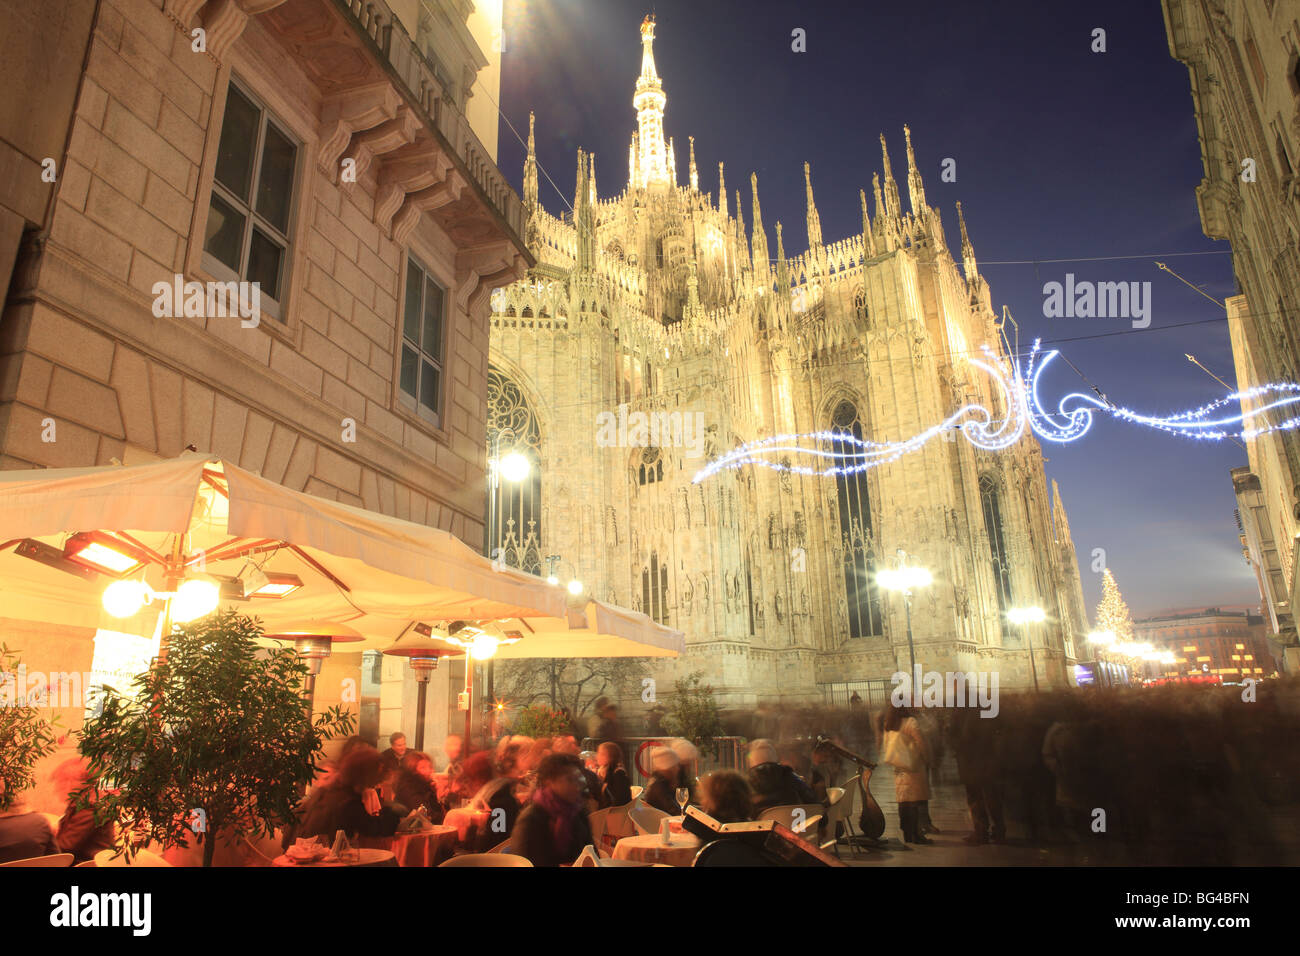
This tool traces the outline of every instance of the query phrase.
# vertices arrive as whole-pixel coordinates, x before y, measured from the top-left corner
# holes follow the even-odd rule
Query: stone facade
[[[1039,446],[1028,432],[999,452],[979,451],[953,431],[859,477],[818,477],[747,466],[692,483],[697,470],[739,445],[768,436],[832,431],[881,442],[908,439],[974,402],[1004,420],[1008,405],[993,377],[973,360],[1006,363],[1002,328],[962,221],[959,271],[937,210],[928,205],[907,129],[908,212],[904,212],[882,136],[883,180],[876,175],[874,218],[861,195],[863,231],[825,243],[806,164],[808,249],[789,258],[781,223],[770,248],[755,176],[750,179],[752,232],[746,231],[739,192],[730,204],[720,166],[717,196],[702,191],[691,140],[688,183],[679,185],[674,141],[663,136],[666,95],[653,58],[654,23],[642,26],[642,67],[633,98],[639,124],[629,149],[627,186],[613,199],[598,196],[593,158],[579,152],[573,213],[557,219],[538,204],[538,171],[531,139],[524,175],[527,241],[539,263],[527,278],[493,294],[488,455],[496,462],[515,450],[531,458],[537,470],[519,486],[502,475],[489,515],[488,544],[510,563],[581,581],[592,596],[644,612],[688,635],[685,658],[651,668],[660,680],[703,669],[727,706],[749,706],[760,700],[820,701],[834,682],[886,678],[910,660],[903,602],[876,589],[873,569],[893,566],[898,549],[934,573],[934,585],[916,593],[911,613],[917,662],[929,671],[999,670],[1003,687],[1030,686],[1032,665],[1043,685],[1064,684],[1086,625],[1077,565],[1061,498],[1048,496]],[[639,412],[676,416],[684,431],[640,442],[622,429]],[[1035,661],[1005,611],[1033,604],[1046,610],[1047,622],[1029,626]]]
[[[1205,235],[1231,242],[1234,270],[1241,296],[1229,301],[1229,319],[1238,385],[1243,389],[1270,382],[1300,382],[1300,135],[1300,0],[1163,0],[1171,55],[1188,66],[1205,174],[1196,194]],[[1254,483],[1233,472],[1244,536],[1253,539],[1261,588],[1277,650],[1290,669],[1300,665],[1293,608],[1297,597],[1293,539],[1300,530],[1300,435],[1289,429],[1254,438],[1246,444]],[[1267,421],[1276,425],[1293,416],[1280,408]]]
[[[473,543],[483,539],[489,292],[522,276],[532,261],[523,242],[523,207],[465,116],[474,74],[490,60],[465,30],[471,3],[431,0],[421,5],[460,22],[462,58],[436,63],[382,1],[372,0],[106,0],[98,5],[70,4],[65,33],[81,23],[81,51],[39,102],[67,110],[34,133],[6,112],[4,141],[20,145],[14,167],[38,195],[6,200],[5,244],[14,208],[23,216],[0,329],[0,468],[76,467],[173,457],[192,445],[291,488],[444,529]],[[257,323],[212,310],[212,299],[159,315],[159,285],[268,277]],[[229,222],[250,223],[234,266],[221,264],[213,243]],[[405,353],[428,360],[413,384],[402,376]],[[40,186],[40,156],[56,160],[57,180]],[[45,4],[23,3],[34,22],[53,15]],[[243,186],[229,165],[246,151]],[[32,63],[14,62],[15,84]]]

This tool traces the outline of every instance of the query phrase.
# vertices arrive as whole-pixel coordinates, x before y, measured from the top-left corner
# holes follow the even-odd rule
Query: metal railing
[[[874,710],[887,704],[894,687],[889,679],[871,679],[867,680],[833,682],[821,684],[826,703],[833,707],[846,707],[861,706]],[[851,699],[856,692],[859,698],[856,702]]]
[[[471,127],[465,115],[452,100],[434,64],[429,61],[384,0],[333,0],[364,35],[368,37],[405,88],[463,165],[471,180],[517,237],[522,237],[524,230],[523,204]]]

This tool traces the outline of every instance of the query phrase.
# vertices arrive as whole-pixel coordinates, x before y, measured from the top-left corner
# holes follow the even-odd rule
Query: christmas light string
[[[1095,412],[1104,411],[1119,420],[1199,440],[1249,439],[1300,425],[1300,414],[1275,425],[1253,428],[1248,423],[1274,410],[1300,404],[1300,383],[1266,384],[1235,392],[1193,410],[1167,417],[1149,416],[1080,392],[1069,392],[1058,401],[1055,412],[1046,411],[1039,395],[1039,381],[1059,353],[1056,349],[1041,353],[1041,339],[1035,341],[1023,374],[1018,359],[1009,364],[997,358],[986,345],[983,349],[989,363],[971,358],[970,363],[988,373],[1002,393],[1010,415],[996,422],[993,413],[983,405],[967,404],[939,423],[907,439],[895,442],[868,442],[846,432],[833,431],[773,436],[744,444],[707,465],[691,479],[696,484],[719,472],[751,464],[779,471],[815,477],[851,475],[897,461],[948,430],[955,430],[976,448],[996,452],[1021,440],[1027,427],[1041,439],[1061,444],[1077,441],[1091,430]],[[826,468],[787,463],[779,459],[784,454],[807,455],[836,462]],[[1221,408],[1257,400],[1266,402],[1248,411],[1214,418]],[[1239,431],[1228,431],[1233,426],[1241,426]]]

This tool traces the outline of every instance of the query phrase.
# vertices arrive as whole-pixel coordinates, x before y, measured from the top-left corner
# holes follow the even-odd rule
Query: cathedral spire
[[[677,170],[675,158],[675,145],[674,140],[670,137],[667,152],[667,159],[668,177],[667,182],[671,185],[675,186],[677,182]]]
[[[885,136],[881,133],[880,140],[882,151],[884,178],[885,213],[890,222],[887,226],[894,226],[901,215],[901,206],[898,188],[892,172]]]
[[[864,252],[867,259],[876,256],[876,248],[869,215],[865,190],[860,190]]]
[[[1068,544],[1073,550],[1073,544],[1067,516],[1061,497],[1057,481],[1053,478],[1052,483],[1053,504],[1052,508],[1054,536],[1058,544]]]
[[[588,189],[588,201],[590,205],[595,206],[597,201],[597,195],[595,165],[595,153],[590,153],[589,158]]]
[[[535,210],[538,204],[538,171],[537,167],[534,130],[535,126],[535,115],[530,111],[529,126],[529,133],[527,147],[527,155],[524,168],[524,201],[526,209],[530,211]]]
[[[752,268],[745,228],[740,190],[736,189],[735,194],[737,242],[738,252],[741,264],[739,268],[744,269]]]
[[[719,211],[724,220],[728,215],[728,202],[725,179],[724,168],[724,164],[719,162]]]
[[[689,136],[689,179],[691,191],[699,192],[699,179],[695,156],[694,143],[694,136]]]
[[[782,224],[778,221],[776,225],[777,247],[777,285],[778,293],[784,297],[790,294],[790,277],[784,249],[782,233]]]
[[[926,210],[926,202],[924,188],[921,175],[917,166],[912,144],[909,127],[904,124],[908,170],[908,182],[909,202],[913,216],[918,220],[923,218]]]
[[[657,184],[671,184],[676,178],[670,175],[671,154],[664,141],[663,122],[666,99],[655,65],[653,50],[655,23],[652,16],[646,16],[640,28],[643,48],[642,68],[636,84],[633,103],[638,119],[638,139],[634,143],[637,154],[636,173],[632,186],[642,188]]]
[[[962,208],[961,202],[957,201],[956,206],[959,219],[959,224],[962,244],[961,249],[963,260],[963,268],[967,284],[973,286],[979,279],[976,260],[973,245],[969,238]]]
[[[770,261],[766,237],[761,218],[761,207],[758,194],[757,177],[756,173],[751,173],[753,219],[752,240],[753,267],[756,279],[762,287],[770,286],[771,278]]]
[[[807,227],[809,250],[816,250],[823,244],[820,220],[815,204],[810,172],[810,164],[805,162],[804,166],[806,189]]]
[[[596,253],[595,220],[593,194],[594,184],[591,173],[590,157],[583,151],[579,150],[578,158],[577,181],[575,189],[574,221],[577,234],[577,253],[575,269],[579,271],[589,270],[595,267]]]

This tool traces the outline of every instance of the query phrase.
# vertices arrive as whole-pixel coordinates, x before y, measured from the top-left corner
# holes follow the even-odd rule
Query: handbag
[[[898,731],[890,731],[885,734],[884,747],[884,762],[894,766],[896,770],[907,772],[916,772],[920,770],[918,757],[910,741]]]

